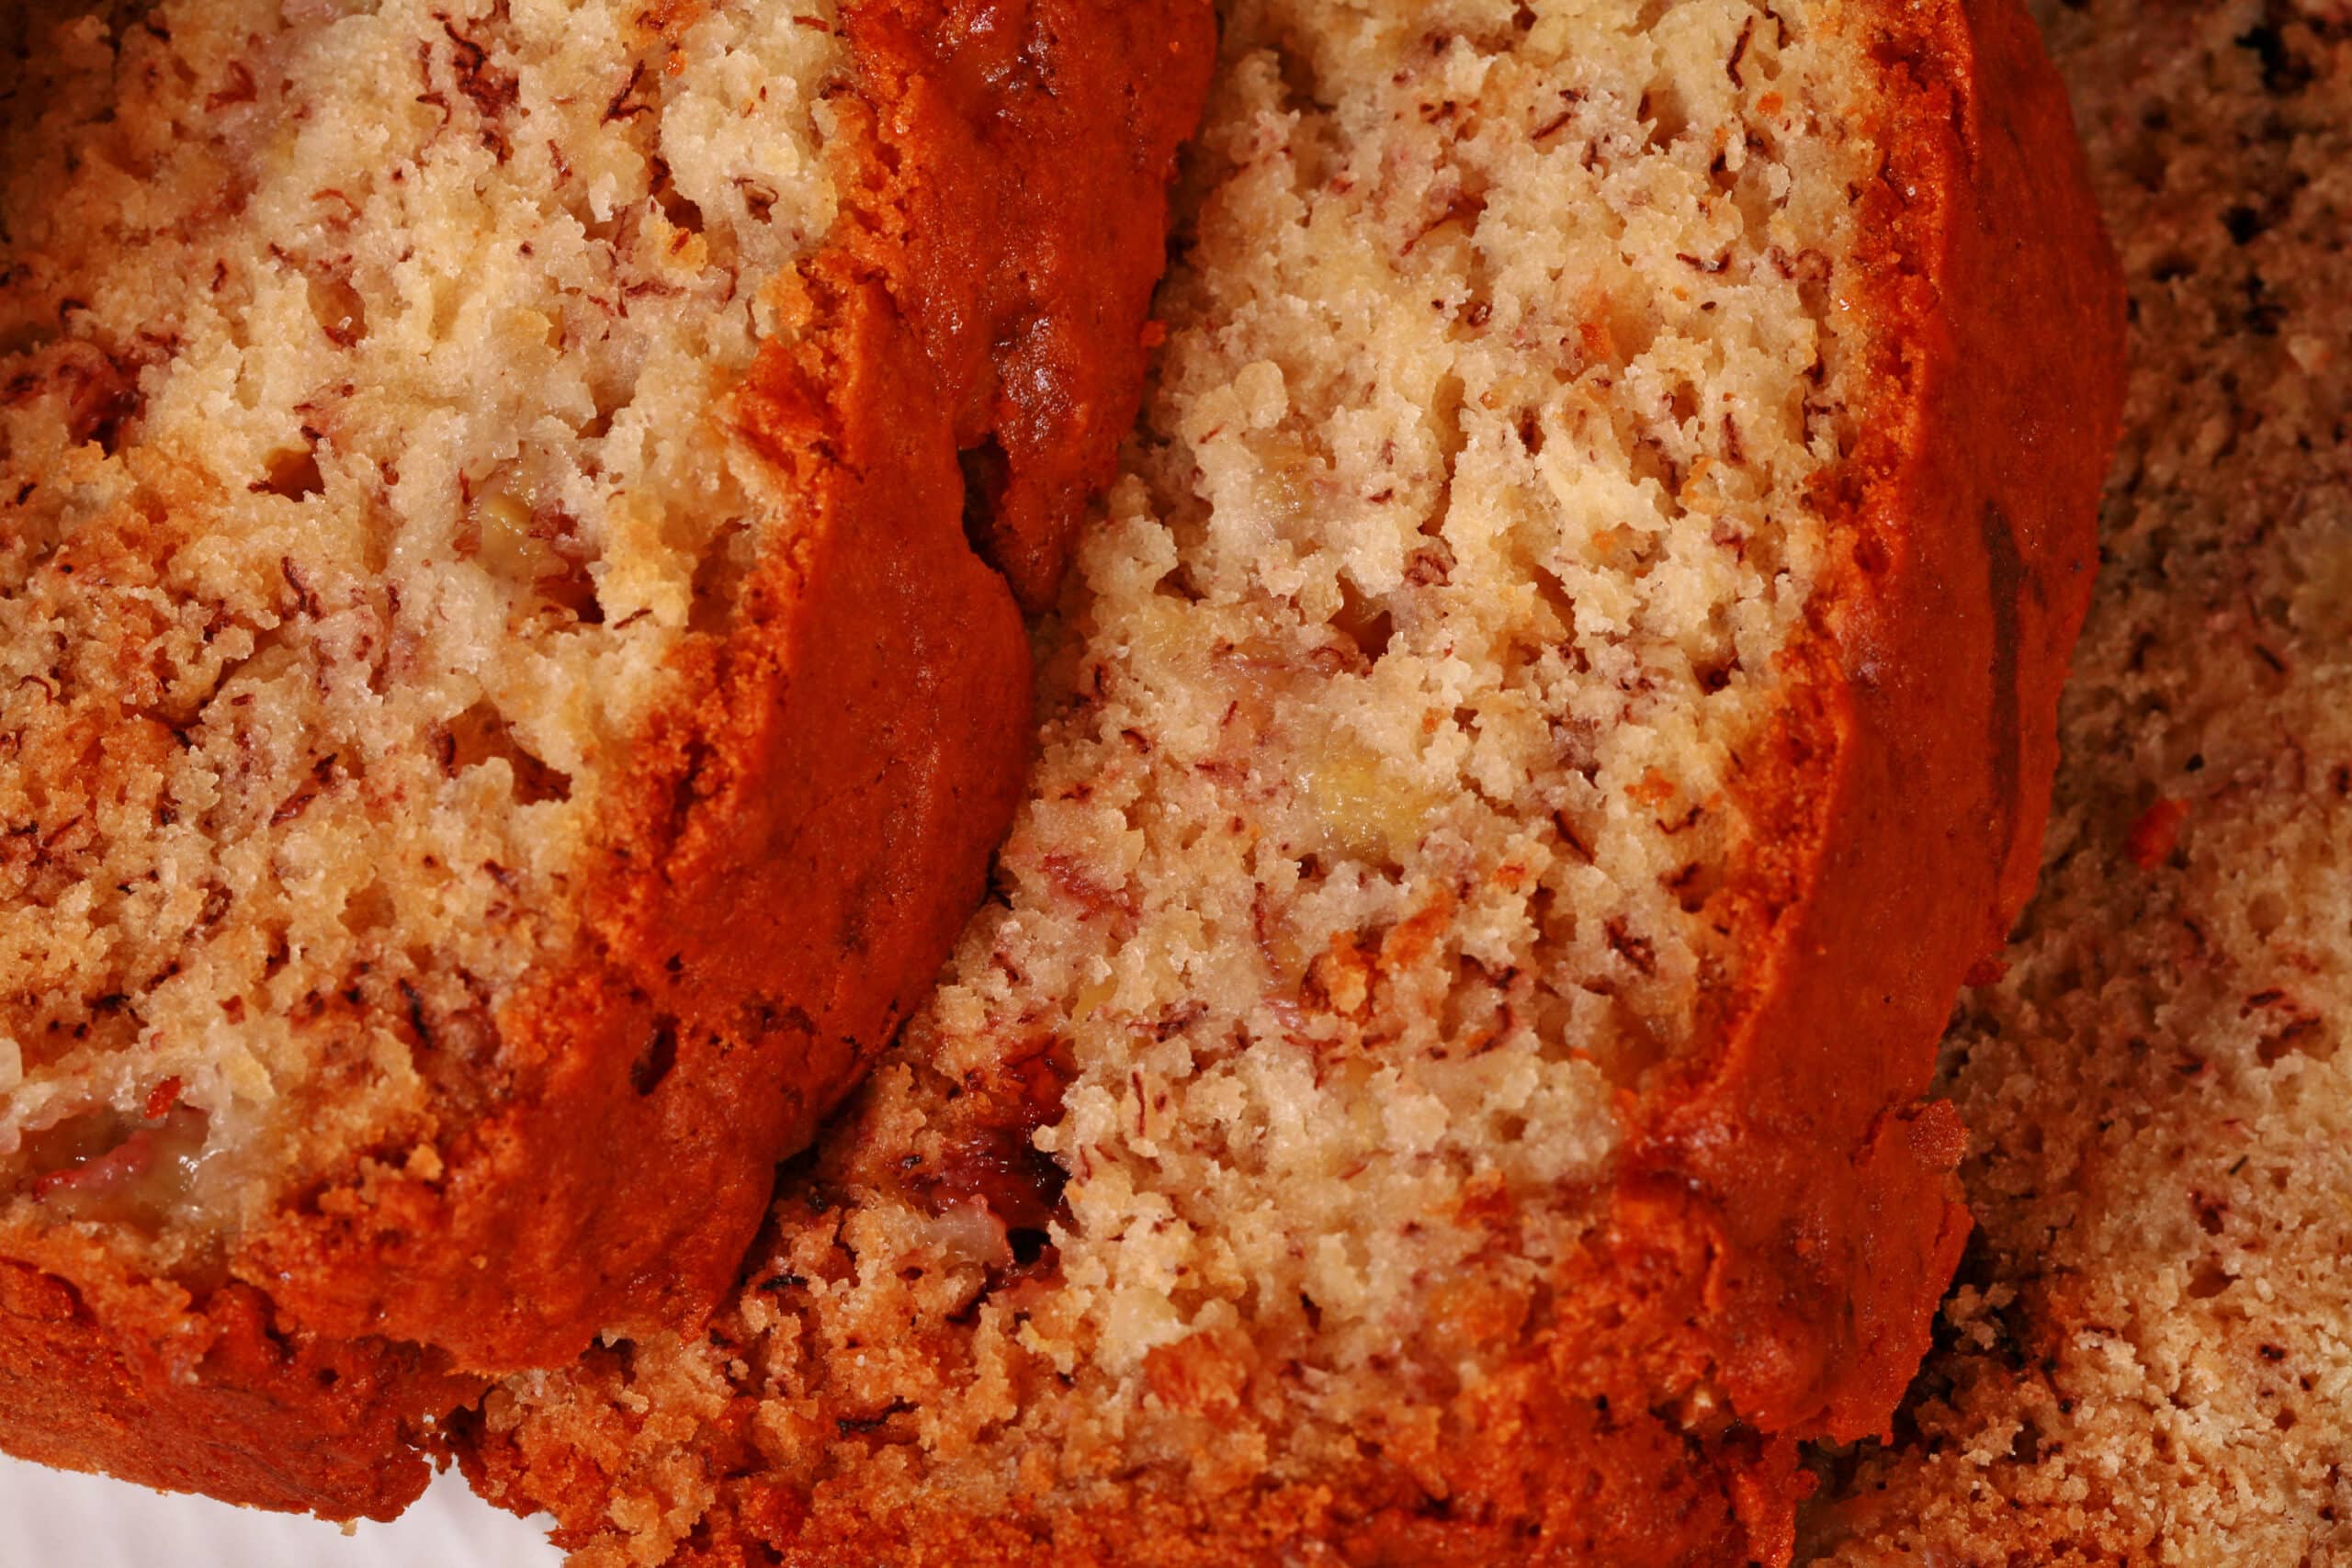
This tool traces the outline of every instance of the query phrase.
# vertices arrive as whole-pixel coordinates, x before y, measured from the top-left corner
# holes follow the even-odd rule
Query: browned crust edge
[[[1028,653],[1012,592],[1049,594],[1084,496],[1105,480],[1140,395],[1148,298],[1162,265],[1166,181],[1204,94],[1213,46],[1206,0],[865,0],[844,10],[867,112],[845,223],[802,278],[803,347],[766,351],[729,414],[804,498],[808,526],[745,587],[741,632],[682,660],[684,694],[654,718],[638,749],[639,770],[592,874],[590,949],[503,1009],[494,1111],[445,1119],[439,1180],[413,1179],[393,1156],[309,1198],[232,1261],[237,1280],[199,1289],[139,1277],[102,1248],[61,1236],[8,1238],[0,1274],[0,1447],[43,1461],[335,1518],[397,1514],[427,1479],[412,1442],[481,1384],[446,1369],[508,1370],[570,1359],[599,1331],[691,1325],[722,1297],[767,1205],[775,1162],[801,1145],[916,1000],[954,939],[1016,802],[1029,740]],[[1007,575],[983,565],[966,540],[959,446],[996,451],[986,540]]]
[[[63,1469],[109,1471],[162,1489],[207,1492],[232,1503],[284,1510],[312,1509],[330,1497],[345,1504],[338,1514],[389,1518],[425,1486],[434,1417],[481,1393],[481,1381],[450,1374],[442,1358],[383,1342],[337,1340],[292,1328],[261,1292],[237,1283],[212,1289],[199,1303],[180,1285],[136,1278],[90,1243],[66,1236],[36,1259],[0,1259],[0,1437],[17,1456]]]
[[[1786,1562],[1806,1477],[1795,1466],[1795,1442],[1881,1433],[1928,1346],[1932,1316],[1968,1230],[1955,1176],[1963,1133],[1948,1103],[1921,1103],[1951,1005],[1973,965],[1996,952],[2034,884],[2056,754],[2056,702],[2093,583],[2098,492],[2120,428],[2124,299],[2060,82],[2016,0],[1932,6],[1871,5],[1862,23],[1891,83],[1886,169],[1862,208],[1874,375],[1899,417],[1872,416],[1832,499],[1855,533],[1854,556],[1798,654],[1809,670],[1774,748],[1795,863],[1763,870],[1792,886],[1739,1024],[1683,1092],[1650,1097],[1622,1175],[1596,1298],[1632,1331],[1581,1337],[1572,1366],[1608,1389],[1599,1358],[1722,1387],[1739,1420],[1724,1439],[1692,1444],[1693,1471],[1722,1473],[1731,1504],[1719,1540],[1690,1535],[1686,1559]]]

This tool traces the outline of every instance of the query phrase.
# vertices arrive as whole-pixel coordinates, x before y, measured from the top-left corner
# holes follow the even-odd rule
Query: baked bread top
[[[2331,1563],[2352,1556],[2352,1499],[2343,1470],[2352,1228],[2345,1032],[2352,1007],[2345,886],[2352,823],[2346,570],[2352,563],[2352,273],[2343,244],[2352,204],[2352,17],[2335,6],[2094,4],[2047,8],[2052,46],[2071,86],[2134,304],[2126,434],[2106,500],[2101,577],[2070,690],[2044,883],[1996,984],[1971,995],[1948,1044],[1945,1083],[1975,1135],[1964,1174],[1980,1229],[1894,1443],[1829,1459],[1811,1549],[1837,1564]]]
[[[1797,1435],[1876,1430],[1915,1364],[1962,1232],[1948,1180],[1958,1129],[1915,1102],[1962,969],[1996,944],[2033,869],[2056,683],[2092,566],[2089,510],[2113,423],[2119,306],[2058,94],[2024,18],[2007,6],[1249,4],[1227,6],[1225,55],[1161,306],[1169,337],[1150,409],[1061,615],[1041,632],[1041,758],[997,882],[935,996],[809,1161],[791,1170],[739,1299],[707,1336],[637,1337],[494,1390],[458,1440],[478,1485],[520,1511],[549,1507],[585,1562],[1714,1562],[1787,1553]]]
[[[23,8],[9,65],[0,384],[0,1255],[17,1299],[0,1319],[1,1440],[39,1455],[277,1504],[379,1509],[421,1481],[389,1429],[455,1403],[441,1377],[567,1359],[599,1331],[689,1325],[728,1284],[769,1200],[775,1161],[798,1146],[918,998],[972,904],[1015,797],[1028,741],[1028,656],[1014,594],[1050,595],[1070,529],[1135,411],[1175,145],[1195,115],[1211,49],[1204,5],[1063,2],[674,5],[188,0],[96,12],[56,0]],[[254,1333],[297,1337],[265,1391],[232,1343]],[[238,1433],[220,1459],[187,1438],[209,1423]]]

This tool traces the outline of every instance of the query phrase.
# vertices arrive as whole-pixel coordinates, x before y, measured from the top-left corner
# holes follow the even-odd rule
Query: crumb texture
[[[693,1328],[725,1297],[769,1206],[775,1177],[919,1004],[983,891],[1035,739],[1023,600],[1051,601],[1085,503],[1108,481],[1143,390],[1149,292],[1165,266],[1169,186],[1214,62],[1208,0],[866,0],[833,5],[190,0],[96,6],[46,0],[0,13],[6,307],[0,307],[0,1446],[240,1502],[385,1517],[416,1495],[445,1415],[497,1374],[569,1362],[597,1336]]]
[[[1456,1447],[1487,1439],[1482,1416],[1541,1404],[1557,1271],[1594,1249],[1631,1099],[1706,1045],[1746,976],[1739,925],[1760,829],[1745,787],[1820,593],[1851,550],[1821,500],[1865,422],[1859,203],[1879,177],[1877,78],[1833,4],[1316,6],[1254,1],[1227,8],[1224,67],[1189,183],[1185,240],[1160,300],[1168,336],[1153,400],[1059,614],[1038,631],[1042,753],[998,879],[932,1002],[813,1156],[792,1169],[741,1295],[710,1337],[611,1342],[574,1371],[510,1381],[469,1424],[466,1459],[485,1491],[514,1506],[554,1506],[586,1563],[714,1561],[764,1549],[816,1562],[851,1540],[891,1561],[1270,1561],[1349,1529],[1323,1482],[1442,1530]],[[1490,1561],[1510,1524],[1548,1517],[1539,1457],[1524,1477],[1479,1479],[1505,1500],[1426,1561]],[[1724,1438],[1732,1416],[1702,1373],[1659,1398],[1660,1470]],[[922,1517],[910,1540],[878,1533],[902,1513]]]
[[[1740,838],[1739,760],[1826,544],[1804,485],[1840,448],[1824,314],[1845,195],[1796,99],[1821,100],[1802,39],[1757,47],[1745,94],[1721,68],[1752,11],[1731,4],[1686,9],[1683,31],[1558,19],[1492,34],[1414,7],[1238,9],[1233,60],[1207,135],[1197,237],[1162,301],[1176,325],[1135,470],[1081,556],[1087,591],[1048,652],[1054,717],[1031,805],[1006,860],[1005,913],[978,928],[908,1055],[947,1084],[1042,1032],[1064,1060],[1060,1113],[1033,1142],[1073,1178],[1054,1242],[1082,1357],[1135,1403],[1185,1342],[1241,1328],[1262,1359],[1331,1375],[1285,1398],[1342,1427],[1374,1417],[1376,1368],[1453,1360],[1423,1333],[1426,1289],[1465,1269],[1532,1281],[1577,1240],[1584,1217],[1547,1195],[1598,1176],[1612,1138],[1607,1094],[1691,1039],[1702,999],[1734,963],[1706,908]],[[1482,1193],[1511,1235],[1459,1223],[1463,1194]]]
[[[683,641],[727,628],[734,582],[786,525],[787,510],[712,412],[779,321],[765,285],[828,232],[837,205],[824,151],[845,55],[826,5],[711,5],[666,39],[617,3],[167,3],[107,12],[31,6],[9,84],[0,428],[0,1194],[154,1237],[166,1260],[254,1222],[288,1179],[419,1135],[435,1078],[478,1072],[511,987],[578,936],[575,864]]]
[[[2352,1003],[2346,852],[2352,842],[2352,671],[2346,660],[2352,561],[2352,13],[2322,0],[2146,5],[2098,0],[2040,9],[2074,96],[2134,305],[2126,435],[2105,503],[2101,581],[2064,712],[2062,767],[2041,891],[2007,959],[2007,976],[1971,996],[1947,1044],[1945,1082],[1974,1135],[1964,1174],[1979,1230],[1894,1444],[1824,1457],[1828,1490],[1809,1522],[1810,1553],[1836,1564],[2325,1564],[2352,1559],[2347,1425],[2352,1063],[2343,1050]]]

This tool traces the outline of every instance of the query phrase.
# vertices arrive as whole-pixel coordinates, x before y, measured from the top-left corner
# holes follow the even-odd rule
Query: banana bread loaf
[[[2126,433],[2105,506],[2105,563],[2062,725],[2064,746],[2044,881],[1998,984],[1971,998],[1949,1043],[1946,1082],[1976,1136],[1964,1173],[1981,1227],[1894,1446],[1828,1456],[1810,1546],[1834,1564],[2312,1564],[2352,1562],[2352,1054],[2347,847],[2352,847],[2352,13],[2340,5],[2094,3],[2047,9],[2135,305]]]
[[[45,1461],[337,1516],[397,1508],[425,1478],[413,1443],[486,1375],[571,1359],[600,1331],[691,1330],[730,1283],[790,1154],[918,1000],[974,903],[1018,792],[1031,733],[1028,651],[1015,597],[1049,598],[1080,502],[1105,479],[1139,395],[1148,291],[1163,265],[1167,182],[1207,81],[1213,17],[1194,0],[171,0],[115,6],[36,0],[10,20],[0,355],[0,1446]]]
[[[1042,757],[988,907],[903,1041],[786,1184],[735,1303],[705,1336],[613,1338],[578,1368],[506,1382],[459,1434],[463,1462],[493,1500],[552,1511],[583,1562],[1205,1563],[1737,1562],[1790,1551],[1798,1438],[1878,1432],[1917,1363],[1965,1227],[1951,1179],[1959,1124],[1918,1099],[1962,973],[1997,945],[2034,873],[2056,692],[2094,562],[2090,513],[2116,419],[2120,303],[2056,82],[2013,5],[1729,0],[1416,4],[1237,0],[1163,312],[1170,336],[1148,416],[1042,658]]]

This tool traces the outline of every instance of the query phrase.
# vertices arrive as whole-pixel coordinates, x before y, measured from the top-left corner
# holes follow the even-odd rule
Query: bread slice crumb
[[[1662,1143],[1767,1141],[1736,1117],[1657,1133],[1734,1054],[1799,1049],[1731,1022],[1792,971],[1814,975],[1843,1030],[1862,968],[1826,953],[1839,908],[1782,953],[1781,916],[1845,873],[1786,872],[1832,806],[1826,754],[1866,698],[1815,698],[1826,626],[1917,591],[1933,527],[1905,513],[1869,540],[1905,553],[1866,562],[1847,462],[1947,372],[1950,335],[1888,344],[1864,211],[1893,184],[1889,96],[1908,87],[1838,4],[1328,6],[1247,0],[1226,8],[1224,69],[1191,174],[1156,392],[1058,615],[1039,629],[1040,756],[996,883],[927,1008],[811,1156],[791,1168],[736,1303],[711,1336],[612,1340],[577,1369],[494,1389],[458,1438],[476,1485],[505,1506],[554,1509],[582,1562],[887,1562],[1696,1561],[1785,1555],[1791,1452],[1742,1422],[1756,1362],[1821,1406],[1867,1381],[1823,1345],[1895,1363],[1949,1267],[1947,1120],[1912,1112],[1951,992],[1939,979],[1912,1021],[1853,1032],[1853,1083],[1798,1085],[1787,1123],[1855,1122],[1757,1179],[1848,1185],[1902,1230],[1904,1280],[1861,1305],[1840,1295],[1854,1235],[1789,1228],[1790,1281],[1741,1345],[1701,1344],[1718,1303],[1782,1279],[1677,1204],[1713,1201]],[[1951,982],[1999,919],[2006,834],[2034,820],[2051,671],[2017,629],[2033,594],[2036,638],[2063,649],[2080,599],[2070,570],[2108,419],[2105,271],[2058,144],[2053,186],[2074,269],[2090,389],[2030,526],[1952,496],[1969,550],[1929,635],[1966,652],[1936,722],[1961,735],[1944,785],[1965,873],[1904,899]],[[1986,569],[1983,530],[2033,549],[2030,586]],[[1991,778],[1975,703],[2008,746],[2007,783]],[[1770,1229],[1779,1188],[1721,1196]],[[1850,650],[1854,685],[1918,678]]]

